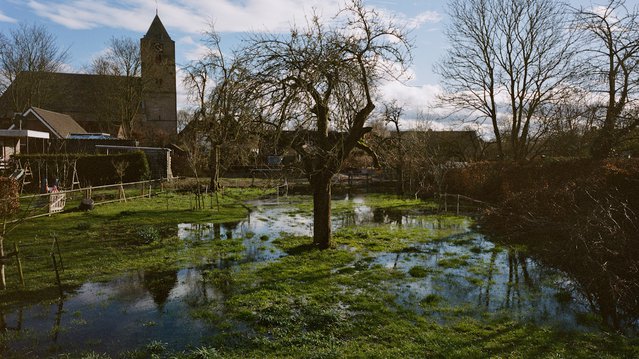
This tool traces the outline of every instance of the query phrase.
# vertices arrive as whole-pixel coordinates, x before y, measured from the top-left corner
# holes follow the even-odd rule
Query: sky
[[[176,62],[179,67],[202,55],[202,33],[213,25],[221,37],[223,51],[231,51],[240,45],[247,32],[286,33],[292,24],[304,24],[306,16],[314,10],[321,15],[331,17],[344,4],[344,0],[74,0],[0,0],[0,32],[6,33],[21,23],[43,25],[55,36],[60,47],[68,50],[69,60],[65,72],[83,72],[92,59],[105,51],[111,38],[124,36],[139,39],[144,35],[157,11],[168,32],[176,43]],[[413,62],[410,70],[411,78],[401,83],[385,83],[381,89],[384,100],[395,99],[405,108],[407,120],[405,127],[414,124],[420,113],[435,120],[429,124],[436,129],[449,128],[450,123],[437,120],[437,107],[435,97],[439,90],[437,75],[433,71],[433,66],[444,55],[449,45],[444,34],[448,22],[447,9],[447,0],[363,0],[366,6],[373,7],[385,16],[392,17],[410,29],[410,35],[414,39]],[[600,4],[607,0],[569,0],[571,5],[588,7]],[[187,96],[183,90],[178,90],[178,108],[188,107]],[[635,6],[639,0],[627,0],[627,5]],[[181,81],[178,74],[178,88]]]

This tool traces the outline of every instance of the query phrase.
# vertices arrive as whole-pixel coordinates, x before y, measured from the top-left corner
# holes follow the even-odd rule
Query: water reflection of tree
[[[224,224],[226,239],[233,239],[234,235],[236,232],[241,222],[237,221],[238,222],[228,222],[224,223]]]
[[[402,211],[389,209],[385,208],[377,208],[373,210],[373,222],[377,224],[395,224],[401,226],[404,215]]]
[[[509,309],[523,309],[527,299],[521,294],[538,291],[541,278],[534,280],[529,271],[529,258],[522,252],[514,248],[508,248],[506,255],[506,259],[508,266],[508,280],[506,284],[506,289],[504,293],[503,307]],[[478,303],[488,308],[490,307],[493,293],[491,293],[495,282],[495,278],[498,273],[497,264],[496,264],[500,251],[494,249],[491,254],[483,284],[479,291]],[[525,291],[522,291],[522,286],[525,286]]]
[[[162,310],[169,296],[171,291],[177,283],[177,270],[144,270],[143,284],[144,288],[148,291],[159,310]]]
[[[209,304],[212,300],[216,300],[220,298],[220,294],[215,289],[206,279],[202,274],[205,267],[203,266],[197,269],[193,268],[185,270],[185,274],[181,285],[183,285],[185,294],[184,301],[189,307],[196,309],[204,305]]]
[[[228,264],[223,261],[217,261],[191,269],[187,269],[182,283],[185,294],[184,299],[184,303],[192,309],[197,310],[207,305],[208,310],[211,310],[210,304],[215,303],[218,310],[222,311],[230,288],[226,285],[222,286],[208,279],[207,272],[213,270],[219,270],[218,264],[224,265],[224,270],[228,270]]]
[[[478,303],[484,304],[486,308],[490,308],[491,296],[491,291],[493,283],[493,277],[496,271],[495,266],[498,252],[496,250],[492,250],[489,262],[489,266],[483,283],[485,286],[485,290],[482,285],[479,289]]]

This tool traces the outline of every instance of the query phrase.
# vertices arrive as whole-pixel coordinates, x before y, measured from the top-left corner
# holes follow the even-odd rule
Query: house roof
[[[71,116],[35,107],[31,107],[22,115],[25,116],[32,114],[38,119],[58,138],[67,138],[71,134],[81,134],[86,132]]]
[[[30,104],[36,106],[54,111],[77,114],[88,113],[94,113],[105,107],[104,103],[109,101],[106,95],[121,87],[124,81],[142,81],[139,77],[130,78],[119,76],[83,74],[36,72],[21,72],[13,82],[0,97],[0,116],[11,118],[14,112],[24,112],[25,108],[14,109],[13,95],[24,97],[28,90],[34,88],[47,95],[38,97],[38,101]]]

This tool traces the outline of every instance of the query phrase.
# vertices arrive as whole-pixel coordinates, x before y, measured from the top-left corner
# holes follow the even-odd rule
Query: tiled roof
[[[71,116],[35,107],[31,107],[25,114],[32,112],[51,129],[52,129],[55,135],[61,138],[66,138],[72,133],[76,134],[87,133]]]
[[[11,118],[14,112],[24,112],[25,108],[15,108],[12,100],[14,92],[22,94],[30,88],[37,87],[44,96],[39,96],[31,105],[57,112],[72,114],[77,121],[93,121],[97,120],[96,116],[107,115],[107,110],[110,98],[115,89],[123,88],[124,81],[135,81],[140,82],[141,78],[130,78],[119,76],[84,74],[58,73],[34,72],[22,72],[0,97],[0,117]],[[93,118],[81,118],[89,115]]]

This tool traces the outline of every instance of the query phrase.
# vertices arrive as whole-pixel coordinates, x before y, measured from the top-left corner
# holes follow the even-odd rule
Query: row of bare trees
[[[441,98],[452,107],[474,121],[491,123],[498,152],[502,158],[524,159],[539,152],[552,130],[565,126],[556,124],[561,120],[596,126],[597,132],[592,141],[590,154],[596,158],[604,158],[610,155],[614,147],[639,125],[638,107],[639,103],[639,8],[627,6],[624,0],[609,0],[605,6],[589,8],[572,8],[560,2],[549,0],[451,0],[449,5],[451,22],[447,35],[453,47],[437,66],[436,71],[441,77],[445,93]]]

